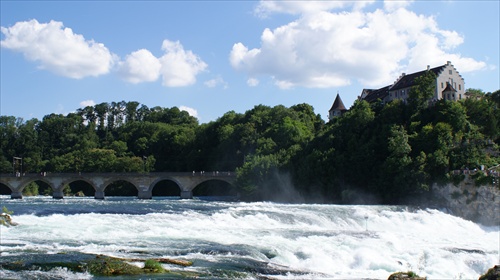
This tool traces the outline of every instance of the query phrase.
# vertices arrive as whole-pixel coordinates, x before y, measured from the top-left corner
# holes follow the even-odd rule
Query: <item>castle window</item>
[[[461,90],[461,84],[459,84],[458,88],[459,86],[459,90]]]
[[[449,70],[449,74],[452,75],[452,70]]]
[[[444,84],[445,83],[441,82],[441,88],[444,88]]]

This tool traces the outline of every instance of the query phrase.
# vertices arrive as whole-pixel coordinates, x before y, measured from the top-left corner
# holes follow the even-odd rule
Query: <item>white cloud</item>
[[[207,68],[207,64],[191,51],[184,49],[180,42],[174,42],[167,40],[163,41],[162,48],[164,55],[158,59],[149,50],[141,49],[127,55],[123,61],[119,61],[118,56],[110,52],[103,44],[90,40],[86,40],[82,35],[73,33],[72,29],[64,27],[62,22],[54,21],[47,23],[40,23],[35,19],[28,21],[18,22],[12,27],[1,27],[1,31],[5,37],[1,42],[1,47],[22,53],[26,59],[37,62],[41,68],[62,76],[79,79],[89,76],[97,76],[109,73],[116,64],[117,74],[126,81],[132,83],[150,82],[155,81],[162,75],[162,85],[169,87],[179,87],[191,85],[196,82],[196,76]]]
[[[185,106],[181,106],[180,105],[179,110],[188,112],[190,116],[197,118],[198,118],[198,113],[196,109]]]
[[[96,104],[94,100],[83,100],[85,101],[81,101],[79,105],[83,108],[87,107],[88,106],[94,106]]]
[[[258,86],[259,82],[259,80],[255,78],[249,78],[247,81],[247,85],[251,87],[253,87]]]
[[[213,88],[218,86],[222,86],[225,89],[229,88],[228,87],[228,83],[224,81],[225,80],[221,77],[219,76],[215,78],[204,82],[205,86],[210,87],[208,88]]]
[[[160,72],[163,79],[162,85],[169,87],[180,87],[190,85],[196,83],[196,75],[207,68],[207,64],[191,51],[190,50],[186,51],[180,43],[179,41],[173,42],[168,40],[164,40],[162,46],[165,53],[159,60],[162,66]]]
[[[445,64],[449,59],[461,73],[486,68],[486,63],[452,52],[456,47],[463,43],[463,37],[455,31],[441,30],[432,16],[418,15],[406,9],[408,2],[393,4],[389,10],[378,9],[372,12],[364,12],[356,9],[351,12],[331,12],[319,9],[313,12],[319,3],[314,2],[309,10],[294,21],[272,30],[266,28],[261,35],[260,48],[250,48],[239,42],[233,45],[229,58],[231,64],[234,69],[244,72],[250,77],[265,75],[272,77],[279,88],[286,89],[296,87],[327,88],[349,85],[355,80],[366,86],[382,86],[392,83],[403,72],[424,70],[427,65],[436,66]],[[284,11],[285,7],[295,7],[298,12],[303,1],[266,2],[260,2],[273,11]]]
[[[260,1],[254,11],[257,16],[265,18],[274,13],[278,13],[295,14],[295,15],[307,13],[314,13],[320,11],[326,11],[334,9],[342,8],[353,3],[359,1]],[[364,2],[363,0],[358,2]]]
[[[254,14],[262,18],[266,18],[272,14],[276,13],[280,13],[296,15],[307,14],[312,14],[323,11],[330,11],[350,7],[355,11],[360,10],[366,6],[375,2],[375,0],[363,0],[351,1],[353,0],[343,1],[338,0],[332,1],[318,1],[314,0],[288,1],[275,1],[261,0],[254,10]]]
[[[6,38],[0,42],[2,47],[15,51],[20,52],[29,60],[38,62],[41,69],[45,69],[62,76],[79,79],[89,76],[97,76],[108,73],[112,67],[116,58],[104,45],[91,40],[87,40],[81,35],[73,33],[72,29],[68,28],[64,28],[62,22],[52,21],[48,23],[40,23],[34,19],[34,20],[18,22],[11,27],[1,27],[1,31]]]
[[[160,75],[161,63],[149,50],[141,49],[126,56],[125,61],[119,63],[118,72],[123,79],[129,82],[134,84],[144,82],[149,82],[156,81]]]
[[[253,49],[249,51],[247,47],[246,47],[241,43],[236,43],[235,45],[234,43],[232,50],[230,54],[230,62],[232,66],[236,69],[240,70],[241,69],[252,68],[254,67],[250,63],[254,62],[256,57],[259,55],[260,51],[259,49]]]
[[[413,1],[414,0],[385,0],[384,3],[384,9],[388,11],[394,11],[401,8],[405,8],[409,6]]]

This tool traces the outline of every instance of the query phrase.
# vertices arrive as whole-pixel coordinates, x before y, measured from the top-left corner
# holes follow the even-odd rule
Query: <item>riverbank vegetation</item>
[[[242,199],[255,200],[303,201],[349,203],[375,202],[380,203],[402,203],[417,194],[427,191],[432,182],[449,179],[450,170],[475,169],[500,163],[498,155],[500,90],[490,94],[472,88],[475,97],[455,102],[441,100],[429,103],[424,90],[415,90],[407,103],[396,101],[387,104],[358,101],[342,116],[325,123],[309,104],[300,104],[289,107],[258,105],[244,113],[228,112],[215,121],[199,124],[197,119],[176,108],[147,107],[136,102],[113,102],[84,107],[66,115],[50,114],[41,119],[24,120],[13,116],[0,116],[0,173],[86,172],[217,171],[237,171],[239,193]]]

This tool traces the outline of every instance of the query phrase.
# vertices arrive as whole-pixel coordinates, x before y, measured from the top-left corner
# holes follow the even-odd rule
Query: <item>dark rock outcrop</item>
[[[398,272],[394,273],[389,276],[388,280],[426,280],[426,277],[421,277],[411,271],[407,272]]]
[[[486,274],[482,275],[479,279],[480,280],[500,280],[500,265],[495,265],[494,267],[489,269]]]

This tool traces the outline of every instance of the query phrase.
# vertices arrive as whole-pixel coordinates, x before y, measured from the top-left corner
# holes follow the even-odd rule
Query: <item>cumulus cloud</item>
[[[83,100],[85,101],[81,101],[79,105],[83,108],[87,107],[88,106],[94,106],[96,104],[94,100]]]
[[[191,51],[190,50],[186,51],[178,40],[175,42],[167,40],[163,40],[162,49],[165,53],[159,60],[161,64],[160,72],[163,80],[162,85],[169,87],[180,87],[190,85],[196,83],[196,75],[207,68],[207,64]]]
[[[221,77],[219,76],[215,78],[204,82],[205,86],[210,87],[208,88],[213,88],[218,86],[222,86],[225,89],[229,88],[228,87],[228,83]]]
[[[352,3],[352,11],[332,12],[331,10],[348,4],[334,1],[316,2],[292,1],[265,1],[258,5],[258,13],[285,12],[300,15],[296,20],[272,30],[267,27],[261,35],[259,47],[251,48],[240,42],[234,44],[229,57],[230,63],[234,69],[244,72],[250,77],[265,75],[272,77],[279,88],[285,89],[299,86],[317,88],[335,87],[349,85],[355,80],[367,86],[383,86],[390,83],[403,72],[424,70],[427,65],[438,66],[450,61],[462,72],[473,71],[486,68],[486,63],[452,52],[464,41],[463,36],[454,31],[440,29],[433,16],[418,15],[406,8],[410,2],[387,2],[384,9],[377,9],[371,12],[364,12]]]
[[[33,20],[18,22],[14,25],[10,27],[1,27],[1,31],[4,35],[5,39],[1,41],[1,47],[22,53],[27,59],[39,63],[39,68],[47,70],[62,76],[78,79],[90,76],[96,76],[107,74],[111,69],[116,59],[115,55],[110,52],[103,44],[90,40],[86,40],[82,35],[73,33],[72,29],[64,27],[62,22],[52,21],[48,23],[40,23],[34,19]]]
[[[26,59],[37,62],[40,69],[47,70],[62,76],[78,79],[90,76],[97,76],[110,73],[113,68],[123,80],[134,84],[157,81],[161,74],[163,85],[169,87],[179,87],[191,85],[196,82],[196,76],[207,68],[207,64],[191,51],[184,49],[180,42],[175,42],[164,40],[162,46],[164,53],[160,58],[155,57],[149,50],[140,49],[129,54],[121,62],[119,57],[108,50],[102,43],[98,43],[93,40],[86,40],[83,35],[75,34],[71,28],[64,27],[62,22],[54,21],[47,23],[40,23],[35,19],[28,21],[18,22],[11,27],[1,27],[1,31],[5,37],[1,42],[1,47],[22,53]]]
[[[169,40],[164,40],[162,44],[162,49],[165,53],[159,58],[155,57],[149,50],[143,49],[134,52],[126,56],[125,61],[120,62],[118,66],[118,71],[123,79],[131,83],[151,82],[157,80],[161,75],[162,79],[162,85],[168,87],[180,87],[192,85],[196,82],[196,76],[207,68],[207,64],[191,51],[185,49],[179,41],[174,42]],[[214,80],[208,83],[215,86],[220,80]]]
[[[134,84],[144,82],[149,82],[156,81],[160,75],[161,63],[149,50],[141,49],[126,56],[125,61],[119,63],[118,70],[119,73],[122,78],[127,81]]]
[[[185,106],[181,106],[180,105],[179,110],[188,112],[189,115],[193,117],[198,118],[198,113],[196,109]]]

